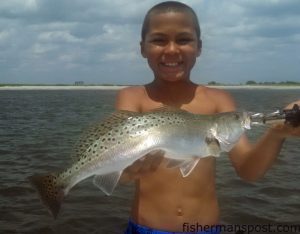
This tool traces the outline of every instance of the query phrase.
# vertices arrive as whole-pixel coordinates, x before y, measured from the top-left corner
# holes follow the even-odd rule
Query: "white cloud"
[[[65,80],[72,83],[72,79],[79,80],[81,75],[91,82],[96,83],[100,72],[104,78],[100,82],[118,82],[121,70],[126,77],[128,83],[138,82],[143,83],[148,81],[139,79],[146,74],[150,74],[146,63],[139,54],[140,29],[144,15],[151,6],[161,1],[119,0],[10,0],[0,2],[0,43],[1,51],[0,58],[1,73],[0,82],[20,82],[25,73],[29,78],[23,82],[36,82],[42,75],[44,83],[52,83],[61,80]],[[202,30],[203,46],[203,51],[194,73],[196,81],[202,81],[198,77],[209,77],[219,80],[237,82],[247,76],[256,77],[260,79],[282,79],[274,75],[274,68],[278,70],[285,69],[295,71],[299,70],[295,61],[299,62],[300,46],[300,2],[296,0],[277,1],[273,0],[230,0],[187,0],[186,3],[191,5],[198,14]],[[260,68],[264,60],[268,60],[265,66],[264,78],[255,71]],[[288,78],[292,80],[300,79],[295,75]],[[273,73],[268,73],[268,66]],[[66,76],[70,78],[59,79]],[[251,69],[247,67],[251,63]]]
[[[38,40],[44,42],[55,42],[72,43],[77,43],[82,41],[81,39],[74,37],[76,36],[71,35],[69,31],[52,31],[50,32],[44,32],[39,35],[38,36]]]
[[[138,58],[139,56],[139,54],[137,52],[133,51],[126,51],[119,50],[115,51],[111,51],[103,55],[103,59],[102,57],[101,61],[117,61],[122,62],[122,59],[124,62],[124,60],[128,62],[128,60],[134,60]]]

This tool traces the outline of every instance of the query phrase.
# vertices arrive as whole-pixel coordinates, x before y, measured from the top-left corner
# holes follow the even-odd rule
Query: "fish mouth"
[[[243,118],[244,120],[242,122],[243,127],[246,129],[251,129],[251,115],[245,112],[243,114]]]

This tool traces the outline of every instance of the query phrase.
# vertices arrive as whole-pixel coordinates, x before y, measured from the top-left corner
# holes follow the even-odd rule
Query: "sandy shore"
[[[29,86],[25,85],[27,86],[2,86],[1,85],[0,90],[118,90],[129,86]]]
[[[0,90],[118,90],[124,88],[129,86],[2,86],[1,85]],[[261,85],[257,86],[253,85],[254,86],[248,85],[239,85],[237,86],[209,86],[207,87],[211,87],[223,89],[275,89],[273,90],[280,89],[299,89],[300,91],[300,86],[267,86]]]
[[[242,85],[232,86],[228,85],[230,86],[209,86],[207,87],[211,87],[223,89],[272,89],[276,90],[283,89],[300,89],[300,86],[287,86],[281,85],[275,86],[269,85],[271,86],[265,85]]]

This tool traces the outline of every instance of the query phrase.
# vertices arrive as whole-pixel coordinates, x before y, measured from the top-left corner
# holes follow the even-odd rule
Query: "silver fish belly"
[[[165,157],[169,160],[168,167],[179,167],[183,177],[189,176],[201,157],[214,156],[219,156],[221,152],[229,152],[238,141],[245,129],[250,128],[250,117],[247,113],[231,112],[212,115],[196,115],[182,110],[166,109],[162,109],[146,113],[138,113],[126,111],[118,111],[105,120],[98,123],[89,128],[79,141],[73,156],[77,160],[74,164],[63,172],[41,176],[34,176],[30,177],[30,181],[38,191],[42,201],[47,207],[55,218],[58,213],[63,199],[72,187],[81,181],[91,176],[94,176],[94,184],[102,190],[105,194],[110,195],[116,186],[124,169],[147,154],[162,149],[165,153]]]

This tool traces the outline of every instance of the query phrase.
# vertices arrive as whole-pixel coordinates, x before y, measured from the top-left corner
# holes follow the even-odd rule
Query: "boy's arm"
[[[250,144],[250,143],[245,135],[243,135],[236,146],[231,150],[230,154],[230,158],[233,165],[238,175],[245,180],[250,181],[254,181],[262,177],[266,172],[272,165],[280,151],[283,143],[286,138],[293,136],[300,137],[300,127],[294,128],[287,124],[277,124],[277,125],[270,127],[260,139],[254,144]],[[235,104],[233,100],[229,94],[223,94],[218,106],[218,112],[222,112],[231,111],[235,110]],[[293,103],[286,107],[287,109],[291,109],[294,103],[300,105],[300,100]]]
[[[230,153],[230,157],[233,164],[239,176],[244,179],[248,181],[254,181],[262,177],[266,172],[270,168],[280,152],[283,144],[286,138],[291,137],[300,137],[300,127],[293,127],[287,124],[281,123],[283,124],[277,124],[269,128],[265,133],[254,145],[250,145],[247,140],[245,136],[243,136],[238,144],[233,149]],[[287,106],[287,109],[291,109],[294,103]],[[300,101],[297,102],[300,104]]]

